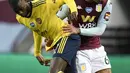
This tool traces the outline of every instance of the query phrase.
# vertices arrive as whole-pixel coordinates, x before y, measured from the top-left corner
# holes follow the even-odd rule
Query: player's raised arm
[[[71,13],[76,12],[77,12],[77,8],[74,0],[64,0],[65,4],[67,4],[70,9]]]
[[[71,12],[68,16],[69,21],[76,20],[77,20],[77,16],[78,12],[77,11],[77,7],[74,0],[64,0],[65,4],[67,4],[70,9],[70,13]]]
[[[66,16],[67,18],[70,13],[70,10],[68,6],[65,4],[61,6],[59,11],[58,11],[56,15],[61,19],[63,20],[64,18],[65,20]]]
[[[59,4],[59,6],[61,6],[61,9],[58,11],[58,15],[61,15],[59,16],[62,20],[65,14],[66,13],[70,15],[67,15],[69,19],[69,20],[77,20],[77,15],[78,13],[77,13],[77,8],[74,0],[53,0],[58,3],[57,4]],[[68,9],[68,8],[70,8]],[[69,11],[68,11],[69,10]]]

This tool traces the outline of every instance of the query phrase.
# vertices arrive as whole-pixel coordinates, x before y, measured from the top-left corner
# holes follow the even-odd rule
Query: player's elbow
[[[70,11],[69,7],[65,4],[63,5],[62,5],[60,10],[58,11],[56,15],[61,19],[63,20],[65,18],[69,15]]]
[[[105,24],[101,26],[96,27],[98,28],[97,32],[97,36],[100,36],[104,34],[102,33],[104,33],[106,28],[106,24]]]
[[[95,35],[99,36],[103,35],[103,34],[105,30],[101,30],[98,32],[99,33]]]
[[[98,29],[94,32],[96,33],[93,33],[93,35],[98,36],[104,35],[103,34],[105,30],[105,28],[96,28]]]

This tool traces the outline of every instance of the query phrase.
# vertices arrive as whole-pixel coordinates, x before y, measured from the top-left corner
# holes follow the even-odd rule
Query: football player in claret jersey
[[[48,60],[44,59],[42,55],[41,54],[41,47],[42,37],[44,37],[52,41],[51,44],[48,45],[47,43],[46,47],[46,51],[52,50],[52,46],[54,48],[55,52],[53,56],[52,63],[50,66],[50,70],[49,73],[63,73],[66,67],[69,66],[71,67],[73,72],[69,72],[71,73],[75,73],[76,72],[74,66],[75,68],[75,58],[78,48],[79,50],[80,44],[80,36],[76,34],[69,35],[71,34],[69,33],[63,33],[62,27],[69,24],[65,24],[60,18],[57,18],[61,16],[56,16],[56,14],[59,9],[61,5],[66,4],[70,9],[71,14],[73,14],[69,16],[75,19],[77,10],[74,0],[58,0],[54,3],[53,4],[52,0],[35,0],[31,1],[25,0],[9,0],[9,3],[12,8],[16,14],[16,18],[20,24],[22,24],[28,28],[33,31],[34,41],[34,54],[36,58],[37,58],[40,63],[40,64],[44,65],[42,64],[48,65]]]
[[[63,27],[64,33],[69,32],[72,34],[79,34],[81,37],[81,44],[80,49],[77,53],[76,60],[76,64],[78,72],[79,73],[111,73],[111,66],[103,45],[101,45],[100,41],[100,37],[104,32],[108,24],[109,20],[112,10],[112,4],[110,0],[75,0],[77,6],[78,12],[78,19],[77,21],[73,21],[73,23],[72,25],[68,25]]]

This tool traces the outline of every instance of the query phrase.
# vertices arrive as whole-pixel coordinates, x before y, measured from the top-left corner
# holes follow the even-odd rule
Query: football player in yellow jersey
[[[71,66],[70,67],[72,71],[68,73],[76,73],[75,66],[75,59],[76,53],[79,48],[80,44],[80,36],[76,34],[71,35],[63,33],[62,28],[63,26],[67,25],[59,18],[57,18],[61,16],[56,16],[56,12],[58,11],[59,7],[60,6],[65,3],[67,4],[70,9],[71,15],[68,16],[72,19],[76,19],[76,13],[77,9],[75,4],[74,1],[75,0],[58,0],[54,3],[53,4],[52,0],[45,0],[47,1],[41,0],[36,0],[32,1],[24,0],[9,0],[9,3],[14,11],[15,11],[17,17],[18,22],[24,25],[33,31],[34,40],[35,54],[34,54],[39,61],[43,66],[43,64],[47,65],[48,62],[42,57],[41,52],[41,47],[42,37],[46,37],[45,38],[53,41],[51,45],[47,46],[46,49],[47,51],[52,50],[51,48],[53,47],[55,51],[55,53],[54,53],[50,68],[50,72],[48,73],[63,73],[67,66]],[[67,73],[66,71],[65,73]]]

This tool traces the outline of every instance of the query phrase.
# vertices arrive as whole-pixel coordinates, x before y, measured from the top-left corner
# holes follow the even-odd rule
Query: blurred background
[[[41,73],[47,73],[49,68],[50,67],[45,67],[40,65],[33,55],[33,39],[32,32],[22,25],[21,25],[16,21],[14,12],[11,10],[8,4],[7,0],[0,0],[0,41],[0,73]],[[112,72],[115,73],[130,73],[130,68],[129,70],[130,62],[130,21],[130,15],[129,0],[111,0],[113,4],[113,11],[111,17],[110,22],[108,25],[108,27],[105,32],[101,38],[101,41],[103,45],[104,45],[110,59],[112,66]],[[47,58],[51,58],[52,54],[50,52],[46,53],[43,48],[43,55]],[[43,43],[44,45],[44,42]]]

